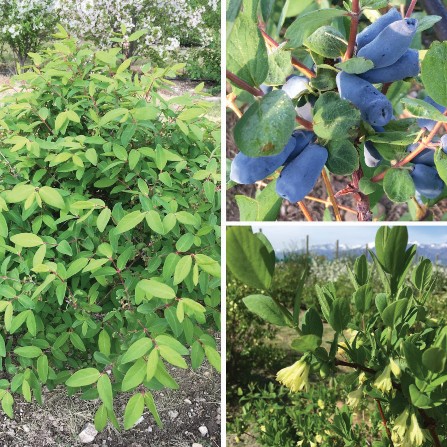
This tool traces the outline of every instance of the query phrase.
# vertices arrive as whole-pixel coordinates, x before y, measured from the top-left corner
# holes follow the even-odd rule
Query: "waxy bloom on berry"
[[[390,365],[387,365],[383,371],[376,379],[372,385],[383,393],[389,392],[392,388],[392,383],[390,373],[391,375],[391,369]]]
[[[300,359],[291,366],[285,368],[281,370],[277,373],[277,380],[292,391],[297,392],[308,388],[308,378],[310,367],[304,359]]]

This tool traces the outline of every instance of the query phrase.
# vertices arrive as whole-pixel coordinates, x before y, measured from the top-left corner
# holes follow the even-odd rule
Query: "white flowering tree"
[[[207,28],[204,18],[206,13],[212,11],[218,14],[219,2],[215,0],[206,0],[198,1],[182,0],[178,1],[170,0],[159,1],[141,0],[59,0],[59,12],[63,25],[78,37],[94,41],[99,47],[109,47],[118,36],[128,39],[124,49],[127,56],[147,54],[152,48],[161,56],[167,51],[173,51],[180,47],[183,40],[194,39],[199,46],[208,46],[213,35]],[[136,39],[141,36],[145,29],[144,38]],[[140,30],[142,34],[134,34]]]
[[[26,61],[28,53],[35,52],[53,31],[58,19],[56,8],[56,2],[53,0],[0,0],[0,39],[1,43],[6,43],[11,49],[20,65],[24,65]]]

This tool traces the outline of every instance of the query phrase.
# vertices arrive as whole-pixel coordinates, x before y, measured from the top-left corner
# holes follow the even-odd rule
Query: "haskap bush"
[[[416,245],[408,245],[408,232],[405,226],[381,227],[376,234],[374,249],[369,251],[370,263],[364,254],[356,259],[352,269],[345,267],[354,288],[353,294],[347,294],[332,282],[326,284],[317,280],[314,293],[314,304],[302,312],[303,297],[308,273],[307,268],[296,272],[299,282],[292,304],[274,294],[272,281],[277,265],[275,251],[263,233],[253,233],[250,227],[238,226],[227,229],[227,266],[230,272],[253,293],[241,299],[248,309],[271,325],[288,328],[296,333],[296,337],[289,337],[291,348],[297,352],[295,363],[278,371],[276,380],[293,393],[306,399],[308,391],[321,387],[325,382],[342,384],[347,392],[346,406],[334,405],[319,433],[321,445],[326,445],[335,438],[343,446],[364,446],[365,435],[356,430],[354,420],[364,419],[361,415],[375,413],[365,421],[369,431],[367,436],[373,447],[443,447],[447,440],[446,394],[447,370],[447,327],[444,318],[430,313],[426,303],[433,298],[436,276],[431,261],[423,258],[416,262]],[[304,434],[315,425],[315,421],[302,418],[300,430],[296,445],[313,445]],[[268,424],[271,439],[281,436],[281,431]],[[371,427],[368,423],[380,417],[382,424]],[[288,445],[285,440],[280,443],[271,441],[271,445]],[[290,414],[296,414],[295,407],[289,407]],[[273,398],[270,402],[271,409],[276,405]],[[332,328],[330,336],[325,323]]]
[[[372,220],[375,205],[384,194],[394,202],[407,202],[413,219],[428,217],[428,208],[446,196],[447,158],[436,135],[442,131],[441,123],[447,120],[443,114],[447,105],[447,97],[438,86],[445,82],[440,75],[447,50],[447,42],[434,42],[426,53],[418,50],[421,33],[441,18],[413,12],[416,2],[411,3],[404,18],[396,8],[390,6],[382,15],[377,9],[384,10],[387,2],[360,1],[344,2],[344,8],[296,5],[279,5],[279,1],[270,9],[264,6],[252,9],[247,5],[240,9],[236,7],[228,9],[227,76],[233,87],[228,104],[240,117],[234,128],[234,139],[239,152],[233,160],[231,172],[250,172],[244,182],[230,174],[230,180],[240,183],[263,181],[257,185],[264,190],[253,199],[236,196],[242,219],[254,217],[253,206],[265,210],[257,215],[258,220],[274,219],[281,208],[281,198],[298,203],[306,216],[304,199],[321,201],[321,197],[313,197],[311,193],[321,172],[335,218],[340,221],[336,196],[352,194],[357,207],[356,213],[359,220]],[[325,161],[320,155],[322,150],[286,158],[291,133],[299,130],[313,131],[312,147],[326,148]],[[325,171],[346,177],[346,186],[334,192]],[[250,168],[267,160],[275,160],[263,174],[265,178],[258,178]],[[339,21],[346,15],[351,16],[351,27],[345,32]],[[427,157],[433,160],[429,170],[417,166]],[[421,79],[422,83],[417,89],[420,99],[408,94]],[[368,11],[367,17],[377,19],[364,27],[362,16]],[[430,181],[421,182],[421,171],[430,175]],[[272,195],[275,185],[279,198]],[[285,34],[274,31],[285,27]],[[414,205],[414,198],[418,203],[418,213]],[[257,20],[261,15],[263,21],[260,26]],[[282,10],[281,18],[275,13]]]
[[[132,392],[124,413],[124,428],[130,428],[139,419],[145,406],[161,424],[151,390],[179,387],[172,375],[172,368],[198,368],[206,357],[216,369],[220,369],[220,359],[213,335],[219,327],[219,240],[219,128],[204,116],[210,104],[193,95],[164,99],[159,90],[170,86],[164,77],[173,75],[182,66],[160,69],[143,66],[141,77],[134,77],[129,69],[132,60],[124,58],[118,48],[96,51],[89,45],[80,45],[60,27],[57,42],[42,53],[33,55],[34,66],[13,78],[14,93],[1,99],[0,121],[1,175],[0,196],[0,370],[0,398],[3,411],[12,418],[15,393],[41,402],[43,384],[49,389],[65,384],[70,394],[80,391],[83,398],[101,400],[95,419],[96,428],[103,429],[108,421],[119,427],[113,404],[116,393]]]

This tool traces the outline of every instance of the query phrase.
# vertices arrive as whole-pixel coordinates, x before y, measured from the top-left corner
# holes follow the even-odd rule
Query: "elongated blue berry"
[[[389,25],[394,22],[401,20],[402,18],[401,14],[397,10],[396,8],[391,8],[387,13],[383,15],[357,35],[356,39],[357,49],[358,50],[366,45],[372,41]]]
[[[365,164],[369,167],[374,167],[378,166],[381,162],[383,158],[372,142],[368,141],[366,141],[364,145],[364,152]]]
[[[411,176],[414,182],[416,190],[423,196],[429,199],[434,199],[438,197],[442,192],[444,188],[444,183],[438,174],[435,168],[421,164],[416,164],[411,172]]]
[[[311,140],[315,138],[315,133],[308,131],[295,131],[281,153],[273,156],[253,157],[247,156],[241,152],[236,155],[231,164],[230,179],[240,184],[250,184],[264,179],[289,160],[297,156],[309,144]]]
[[[374,68],[380,68],[389,66],[393,64],[402,57],[404,53],[408,50],[417,29],[417,20],[413,18],[407,18],[390,24],[372,41],[366,45],[357,52],[357,56],[371,60],[374,64]]]
[[[435,166],[434,159],[434,151],[429,149],[425,149],[420,153],[414,158],[413,158],[411,162],[417,164],[423,164],[427,166],[433,167]],[[407,147],[406,151],[410,153],[411,153],[419,146],[418,142]]]
[[[276,191],[278,195],[292,202],[297,202],[303,200],[306,195],[312,190],[327,160],[328,154],[327,150],[323,147],[315,144],[310,144],[304,149],[302,153],[285,166],[281,173],[276,185]]]
[[[420,70],[419,59],[419,54],[417,50],[410,49],[405,52],[404,55],[393,64],[387,67],[379,68],[370,70],[360,75],[359,76],[371,83],[388,83],[410,77],[414,77],[418,75]]]
[[[296,75],[292,75],[286,82],[282,87],[282,90],[285,91],[290,98],[293,99],[299,96],[303,92],[308,90],[309,82],[306,77]]]
[[[430,131],[435,127],[436,121],[422,118],[417,120],[417,123],[420,128],[425,128]],[[424,101],[433,106],[442,113],[447,109],[443,106],[435,102],[430,96],[425,96]]]
[[[349,74],[345,72],[338,72],[336,79],[340,97],[349,101],[355,105],[360,110],[362,118],[374,126],[384,126],[392,119],[393,115],[392,105],[388,99],[369,82],[355,75]]]

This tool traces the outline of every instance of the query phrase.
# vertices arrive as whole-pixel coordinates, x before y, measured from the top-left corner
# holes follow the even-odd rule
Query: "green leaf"
[[[146,391],[144,395],[144,401],[146,406],[149,410],[153,416],[157,424],[160,428],[163,428],[163,424],[159,416],[153,397],[150,391]]]
[[[352,74],[361,74],[366,72],[374,68],[374,64],[371,60],[360,57],[355,57],[339,63],[335,64],[335,67],[347,73]]]
[[[140,358],[149,352],[153,345],[152,341],[148,338],[145,337],[138,340],[131,345],[123,356],[121,360],[121,364],[129,363],[136,360]]]
[[[90,385],[96,383],[102,374],[95,368],[85,368],[76,372],[71,376],[69,378],[65,383],[68,387],[82,387]]]
[[[176,297],[174,290],[170,287],[164,284],[154,280],[142,279],[136,286],[139,287],[146,293],[150,295],[158,298],[167,299],[172,299]]]
[[[444,79],[447,79],[447,65],[445,62],[447,59],[447,42],[442,42],[434,41],[431,45],[424,58],[421,65],[421,76],[424,87],[428,95],[436,102],[444,106],[447,106],[447,84]]]
[[[0,357],[6,357],[6,351],[5,342],[3,337],[0,333]]]
[[[340,17],[346,14],[345,10],[335,9],[318,9],[317,11],[313,11],[300,15],[288,28],[284,37],[288,39],[287,48],[296,48],[302,46],[306,38],[321,26],[327,24],[337,17]]]
[[[268,56],[268,65],[269,69],[268,74],[265,80],[264,79],[264,84],[269,85],[281,85],[285,83],[287,78],[293,71],[293,67],[291,63],[291,54],[289,51],[285,51],[281,48],[277,48],[272,51]]]
[[[120,234],[128,231],[134,228],[140,223],[142,222],[145,217],[145,214],[139,211],[135,211],[126,215],[119,221],[117,227],[116,225],[116,230],[117,234]]]
[[[331,26],[321,26],[308,37],[304,40],[304,45],[314,52],[326,58],[336,59],[344,54],[347,47],[347,43],[343,35],[338,30]]]
[[[408,303],[408,299],[404,298],[396,301],[390,304],[386,307],[382,313],[382,319],[385,325],[392,328],[395,326],[399,319],[403,319],[405,315],[407,309]]]
[[[357,150],[349,140],[334,140],[329,142],[328,147],[328,154],[327,167],[333,174],[340,175],[349,175],[359,168],[359,155]]]
[[[178,284],[180,283],[187,277],[191,270],[192,266],[192,257],[188,255],[182,257],[176,266],[174,274],[174,284]]]
[[[202,254],[196,254],[194,257],[195,261],[200,268],[207,273],[217,278],[221,278],[221,267],[219,262],[206,255]]]
[[[422,361],[424,365],[428,370],[434,372],[432,373],[438,374],[444,371],[446,363],[447,358],[447,354],[444,349],[439,347],[433,346],[427,349],[427,350],[423,352],[422,357]]]
[[[140,385],[143,381],[146,375],[146,363],[144,359],[140,358],[134,364],[127,372],[123,379],[122,384],[122,391],[128,391]]]
[[[213,347],[206,345],[203,346],[205,353],[205,354],[210,364],[219,372],[221,372],[221,356]]]
[[[292,341],[292,348],[302,353],[308,352],[312,352],[320,346],[322,341],[320,337],[312,334],[307,334],[309,335],[304,335]]]
[[[327,140],[341,140],[346,141],[348,137],[353,136],[357,131],[360,120],[360,111],[349,102],[340,98],[338,94],[334,92],[326,92],[321,95],[315,104],[313,121],[314,127],[314,132],[320,137]]]
[[[107,410],[104,404],[101,404],[95,413],[94,422],[95,427],[98,432],[104,430],[107,425],[108,416],[107,411]]]
[[[154,376],[157,369],[157,367],[159,360],[159,350],[157,349],[153,349],[149,354],[146,367],[146,381],[150,381]]]
[[[99,231],[102,233],[106,227],[110,219],[112,213],[110,209],[108,208],[104,208],[98,216],[96,224]]]
[[[113,395],[112,386],[108,374],[102,374],[98,380],[97,384],[97,388],[99,396],[106,408],[113,409]]]
[[[40,348],[33,346],[27,346],[25,347],[20,347],[15,349],[14,352],[17,355],[26,358],[36,358],[42,355],[42,351]]]
[[[159,213],[158,213],[154,210],[150,210],[150,211],[146,213],[146,221],[149,227],[155,232],[159,234],[164,234],[165,232],[164,226],[160,217]]]
[[[39,236],[38,236],[32,233],[21,233],[13,236],[10,239],[13,243],[22,247],[29,248],[39,246],[45,243],[44,242]]]
[[[408,170],[402,169],[396,169],[392,168],[387,171],[384,178],[383,184],[384,190],[390,200],[394,202],[401,203],[405,202],[415,195],[415,188],[414,183]]]
[[[295,127],[295,121],[296,113],[292,101],[284,91],[280,90],[274,90],[253,103],[237,123],[234,130],[234,136],[236,144],[239,150],[248,156],[255,157],[259,156],[274,155],[280,153],[290,139],[291,134]]]
[[[443,148],[438,148],[437,150],[436,148],[434,159],[436,168],[438,172],[438,174],[444,182],[446,185],[447,183],[447,156],[442,149]]]
[[[13,408],[14,400],[12,396],[9,392],[6,392],[1,401],[2,408],[5,414],[12,419],[14,416],[13,412]]]
[[[191,233],[187,233],[183,235],[182,235],[178,241],[176,243],[176,248],[178,252],[183,253],[187,252],[192,246],[194,242],[195,236]]]
[[[412,115],[418,118],[424,118],[433,120],[438,121],[447,122],[447,116],[443,115],[438,109],[425,101],[413,98],[406,97],[401,100],[401,102]]]
[[[253,313],[257,315],[269,323],[279,326],[287,326],[288,323],[281,309],[275,302],[272,298],[264,295],[251,295],[242,299],[246,307]]]
[[[257,193],[256,200],[246,196],[236,195],[235,199],[239,209],[240,215],[240,221],[275,221],[279,213],[282,202],[282,198],[276,193],[276,180],[269,182],[267,186],[258,194]]]
[[[133,33],[128,37],[128,41],[131,42],[135,41],[139,39],[143,36],[149,33],[147,29],[141,29],[143,30],[139,30]]]
[[[241,14],[236,19],[233,26],[230,38],[227,42],[227,69],[252,86],[259,86],[266,78],[268,71],[268,61],[267,50],[261,33],[255,21],[246,15]]]
[[[124,428],[127,430],[133,427],[135,423],[139,420],[143,413],[144,407],[144,398],[142,394],[138,393],[131,397],[128,402],[125,409],[124,418]]]
[[[66,276],[67,279],[73,276],[78,273],[85,268],[89,261],[89,259],[85,258],[79,258],[71,263],[68,267],[67,271]]]
[[[426,395],[419,390],[415,384],[411,384],[409,387],[409,391],[411,402],[415,407],[424,409],[428,409],[432,407],[433,405],[431,399]]]
[[[42,354],[42,355],[38,357],[37,364],[37,368],[38,376],[41,381],[41,382],[45,384],[47,382],[49,369],[48,362],[48,358],[46,355]]]
[[[159,352],[162,357],[168,362],[171,364],[180,368],[186,369],[188,367],[187,364],[180,354],[179,354],[173,349],[168,346],[162,345],[160,346],[159,347]]]
[[[351,317],[350,307],[350,303],[349,299],[340,297],[335,299],[332,304],[332,306],[329,317],[329,322],[332,327],[337,333],[341,333],[342,331],[346,329]]]
[[[231,227],[227,229],[227,266],[237,279],[249,286],[260,289],[269,289],[270,287],[275,266],[275,252],[271,253],[265,243],[253,233],[249,227]]]

